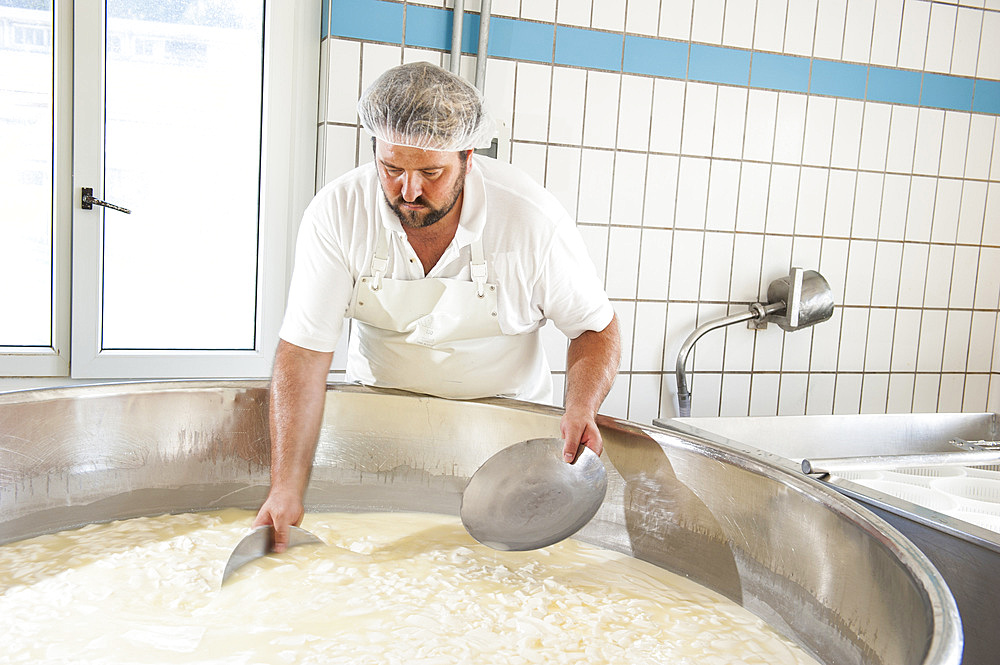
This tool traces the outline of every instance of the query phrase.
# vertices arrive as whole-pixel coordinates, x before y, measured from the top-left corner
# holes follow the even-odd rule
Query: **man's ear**
[[[466,151],[467,152],[465,161],[466,175],[467,175],[471,172],[472,164],[472,157],[475,151],[471,149]]]

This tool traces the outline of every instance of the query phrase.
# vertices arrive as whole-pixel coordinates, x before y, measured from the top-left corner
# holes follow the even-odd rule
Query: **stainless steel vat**
[[[654,424],[677,432],[703,436],[717,444],[794,470],[800,470],[799,460],[809,458],[926,454],[959,451],[951,440],[979,441],[1000,439],[1000,423],[995,413],[928,413],[747,417],[701,417],[657,420]],[[1000,534],[842,478],[830,477],[822,482],[853,499],[887,521],[921,549],[940,572],[956,599],[964,627],[964,665],[994,665],[1000,652],[1000,633],[997,629],[996,607],[1000,606]]]
[[[833,490],[776,464],[689,436],[602,417],[609,491],[597,515],[578,535],[583,540],[635,556],[687,576],[745,606],[827,664],[953,665],[961,661],[961,626],[952,596],[938,573],[920,551],[888,525]],[[256,509],[267,491],[268,446],[265,383],[212,381],[108,385],[0,394],[0,543],[94,521],[232,506]],[[520,440],[558,435],[560,410],[502,399],[461,402],[339,384],[328,390],[326,414],[307,498],[311,509],[432,511],[458,515],[462,488],[476,468],[498,450]]]

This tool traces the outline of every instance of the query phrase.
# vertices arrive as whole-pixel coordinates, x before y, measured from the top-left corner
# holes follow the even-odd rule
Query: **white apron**
[[[503,335],[498,321],[496,284],[490,283],[480,238],[471,245],[471,281],[442,278],[399,280],[385,277],[389,254],[386,228],[381,225],[371,266],[371,275],[361,277],[355,286],[349,315],[356,321],[351,335],[347,369],[349,378],[369,385],[397,388],[449,398],[467,399],[498,395],[550,404],[552,398],[551,379],[537,332],[521,335]]]

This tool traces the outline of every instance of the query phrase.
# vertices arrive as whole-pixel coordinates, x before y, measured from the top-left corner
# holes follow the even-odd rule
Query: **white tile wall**
[[[833,319],[804,331],[784,333],[774,325],[758,332],[738,324],[700,339],[688,365],[695,415],[866,413],[1000,409],[1000,133],[997,116],[665,79],[491,58],[485,94],[493,114],[511,129],[513,162],[548,187],[574,216],[621,320],[625,348],[620,375],[602,410],[641,422],[675,415],[675,361],[680,344],[698,324],[739,311],[765,296],[768,284],[794,265],[819,270],[830,283],[837,305]],[[493,0],[495,15],[631,34],[997,80],[1000,73],[1000,1],[946,3],[891,0]],[[345,39],[324,40],[318,185],[370,157],[357,129],[353,108],[361,89],[388,66],[419,58],[447,65],[448,54]],[[563,393],[565,340],[550,326],[542,332],[558,396]],[[450,7],[450,0],[427,0],[421,4]]]

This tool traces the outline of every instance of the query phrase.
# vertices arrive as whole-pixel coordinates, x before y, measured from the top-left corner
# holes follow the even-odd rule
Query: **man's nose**
[[[404,174],[401,192],[402,197],[408,202],[413,202],[421,195],[422,189],[419,175],[415,174]]]

